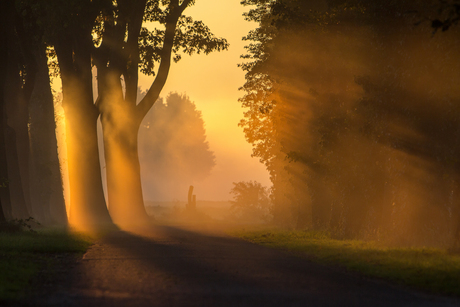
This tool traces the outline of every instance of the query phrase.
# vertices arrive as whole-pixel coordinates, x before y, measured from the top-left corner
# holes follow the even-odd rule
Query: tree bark
[[[0,1],[0,205],[1,203],[0,212],[0,221],[4,222],[7,219],[11,218],[11,206],[8,182],[8,171],[6,154],[5,135],[6,120],[5,113],[5,87],[7,79],[8,57],[8,46],[10,45],[9,34],[11,27],[9,16],[11,16],[12,9],[14,4],[12,0]]]
[[[107,176],[107,185],[109,208],[111,216],[116,224],[121,225],[128,225],[148,222],[148,217],[144,206],[142,190],[139,159],[138,158],[138,146],[137,137],[140,124],[133,122],[129,116],[120,116],[119,112],[115,121],[110,121],[111,116],[106,113],[101,117],[104,139],[104,147]]]
[[[110,213],[115,223],[120,225],[144,223],[149,220],[144,206],[138,152],[138,132],[142,120],[158,98],[167,79],[171,63],[171,55],[177,22],[182,13],[191,1],[185,0],[180,6],[178,0],[172,0],[169,5],[170,12],[167,19],[160,65],[155,80],[145,97],[136,105],[135,93],[137,93],[137,65],[139,58],[137,42],[145,4],[139,3],[137,14],[132,14],[130,18],[131,24],[127,27],[131,35],[128,37],[129,55],[125,57],[132,62],[129,66],[135,70],[113,65],[118,58],[110,59],[110,53],[104,53],[110,46],[110,42],[102,42],[100,50],[107,58],[97,58],[98,75],[99,103],[104,140],[104,148],[107,176],[107,188]],[[126,74],[125,79],[126,90],[125,98],[121,90],[120,78],[122,74]],[[106,31],[117,31],[116,27],[113,26]],[[115,37],[107,32],[109,38]]]
[[[10,193],[12,204],[12,215],[16,218],[28,218],[32,212],[30,204],[29,191],[28,159],[29,159],[28,113],[27,102],[30,85],[34,80],[35,70],[29,59],[25,60],[25,52],[17,42],[18,37],[12,30],[8,37],[11,42],[8,47],[8,60],[6,88],[4,92],[5,104],[5,109],[4,109],[6,121],[5,142],[8,149],[7,154]],[[26,67],[28,78],[21,77],[22,70]]]
[[[30,131],[31,165],[32,169],[31,176],[32,195],[34,211],[43,219],[43,223],[50,224],[67,225],[67,217],[60,168],[57,149],[56,130],[53,99],[51,89],[48,69],[44,46],[35,52],[35,59],[37,66],[37,76],[32,96],[29,104],[30,122]]]
[[[91,29],[87,31],[71,31],[72,35],[61,37],[55,45],[61,71],[63,95],[63,106],[66,123],[66,135],[70,197],[70,207],[69,222],[76,227],[83,228],[92,228],[112,224],[106,205],[103,190],[97,138],[97,121],[99,113],[93,102],[92,87],[91,57],[90,52],[92,44]]]
[[[27,209],[22,182],[22,179],[20,173],[17,145],[17,140],[16,133],[14,129],[8,125],[6,125],[5,138],[5,142],[7,149],[7,157],[9,185],[8,186],[10,191],[11,203],[11,214],[13,218],[24,219],[29,217],[30,215]]]

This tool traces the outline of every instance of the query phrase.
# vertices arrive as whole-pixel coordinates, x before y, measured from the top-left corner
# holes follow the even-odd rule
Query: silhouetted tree
[[[9,42],[8,34],[9,22],[9,17],[12,10],[13,2],[8,0],[0,2],[0,174],[1,196],[5,193],[5,185],[8,179],[6,159],[6,149],[4,137],[5,133],[4,112],[5,104],[4,91],[7,79],[8,48]],[[5,222],[8,211],[7,205],[3,197],[0,197],[0,222]]]
[[[188,96],[175,93],[170,93],[165,100],[158,101],[146,117],[140,129],[139,136],[140,147],[139,153],[144,175],[144,185],[158,200],[172,199],[183,193],[189,185],[201,180],[208,176],[215,164],[215,157],[206,140],[206,133],[201,113]]]
[[[18,218],[25,218],[31,215],[43,224],[56,223],[63,224],[67,223],[59,163],[57,156],[57,144],[56,140],[53,101],[48,69],[47,46],[44,41],[44,29],[37,19],[30,5],[26,2],[16,2],[15,8],[11,14],[12,24],[10,38],[13,43],[9,45],[8,78],[8,85],[6,90],[8,129],[7,137],[8,155],[8,164],[10,172],[10,185],[13,208],[13,215]]]

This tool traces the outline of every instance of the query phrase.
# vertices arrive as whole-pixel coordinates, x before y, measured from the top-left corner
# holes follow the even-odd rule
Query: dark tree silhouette
[[[188,186],[203,179],[209,175],[215,164],[215,157],[206,140],[205,125],[200,112],[188,96],[175,93],[170,93],[165,100],[158,101],[146,117],[140,129],[139,136],[140,147],[139,152],[141,165],[143,169],[144,186],[156,200],[166,200],[175,198],[186,190]]]
[[[8,180],[6,160],[6,150],[4,136],[5,135],[4,110],[5,105],[4,92],[7,76],[8,50],[9,40],[8,38],[9,16],[12,10],[13,1],[8,0],[0,2],[0,181],[1,190],[0,195],[4,194],[6,181]],[[0,222],[5,222],[8,209],[5,204],[4,197],[0,197]]]
[[[4,72],[6,77],[2,95],[4,104],[2,108],[4,114],[2,119],[6,120],[4,128],[5,145],[8,176],[3,171],[5,180],[2,190],[3,203],[8,207],[9,218],[27,218],[32,215],[38,220],[45,224],[56,223],[65,224],[67,220],[63,196],[56,142],[53,104],[47,66],[46,46],[43,42],[43,29],[37,24],[35,19],[26,3],[8,1],[6,23],[4,28],[6,42],[4,46],[7,51],[7,64]],[[30,173],[29,161],[34,161],[34,165],[42,168],[34,175]],[[31,202],[30,192],[33,186],[30,182],[42,184],[38,189],[33,188],[33,202]],[[54,172],[55,181],[51,180],[47,174]],[[43,89],[49,92],[49,96],[43,95]],[[47,154],[36,155],[43,149]],[[42,88],[41,93],[37,92],[37,88]],[[51,193],[55,196],[51,201]],[[29,113],[29,106],[33,107]],[[36,121],[41,123],[35,126]]]

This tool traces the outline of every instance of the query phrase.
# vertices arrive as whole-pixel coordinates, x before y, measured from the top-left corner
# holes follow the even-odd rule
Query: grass
[[[92,243],[93,239],[90,237],[82,234],[72,233],[62,230],[41,230],[36,233],[26,231],[13,233],[0,233],[0,302],[10,302],[23,298],[27,290],[30,286],[31,281],[40,271],[52,266],[52,262],[60,255],[74,255],[83,254]]]
[[[334,240],[328,234],[310,231],[257,230],[233,232],[234,235],[257,244],[288,251],[322,264],[338,266],[352,272],[356,272],[371,277],[375,277],[436,294],[460,296],[460,256],[449,254],[446,250],[430,248],[389,248],[375,242],[367,242],[355,240]]]

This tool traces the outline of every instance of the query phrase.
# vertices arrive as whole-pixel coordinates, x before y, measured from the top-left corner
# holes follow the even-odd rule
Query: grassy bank
[[[92,238],[81,234],[75,234],[64,231],[52,230],[41,230],[36,233],[28,232],[6,233],[0,233],[0,303],[17,300],[22,298],[30,285],[32,278],[36,277],[39,272],[53,267],[53,261],[57,261],[57,258],[72,255],[83,254],[92,243]]]
[[[445,250],[428,248],[390,248],[384,247],[374,242],[369,242],[345,240],[335,240],[326,234],[308,231],[256,230],[258,231],[239,231],[232,234],[247,240],[259,244],[291,252],[319,263],[338,266],[352,272],[357,272],[370,277],[378,277],[393,282],[433,293],[460,296],[460,256],[448,254]]]

